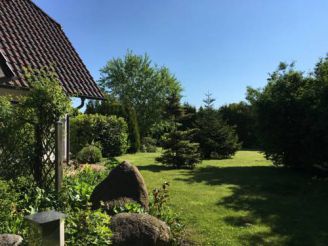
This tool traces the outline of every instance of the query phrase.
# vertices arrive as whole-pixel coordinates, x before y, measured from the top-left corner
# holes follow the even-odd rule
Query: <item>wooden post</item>
[[[33,166],[33,172],[34,178],[38,186],[44,188],[45,185],[44,182],[42,171],[42,160],[43,152],[42,133],[42,128],[40,124],[36,124],[38,125],[35,125],[35,132],[34,130],[35,138],[35,158]]]
[[[67,165],[69,165],[70,157],[70,115],[67,115],[66,122],[66,161]]]
[[[61,190],[62,185],[63,169],[63,123],[60,121],[59,120],[56,124],[56,135],[55,154],[55,189],[58,194]]]

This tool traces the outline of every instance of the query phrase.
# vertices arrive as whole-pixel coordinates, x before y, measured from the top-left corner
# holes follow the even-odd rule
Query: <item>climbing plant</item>
[[[29,175],[33,176],[34,180],[39,187],[48,188],[52,184],[54,171],[55,131],[55,123],[63,116],[70,111],[70,101],[63,91],[56,74],[49,68],[43,68],[39,70],[26,69],[25,76],[31,88],[27,96],[14,97],[0,97],[0,176],[7,179],[13,179],[19,176],[25,176]]]

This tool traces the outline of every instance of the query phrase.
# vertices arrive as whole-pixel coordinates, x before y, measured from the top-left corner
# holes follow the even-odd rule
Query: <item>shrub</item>
[[[134,202],[129,202],[122,204],[118,206],[115,206],[113,209],[114,214],[123,213],[145,213],[145,211],[143,207],[138,203]]]
[[[0,203],[0,222],[1,220],[0,227],[0,234],[8,233],[9,232],[18,234],[22,232],[21,227],[22,229],[23,223],[22,225],[23,216],[20,215],[16,208],[16,203],[18,199],[18,194],[11,189],[10,185],[6,182],[2,180],[0,180],[0,198],[1,196]]]
[[[29,94],[26,97],[14,98],[20,102],[14,105],[11,102],[12,98],[8,97],[0,97],[0,176],[6,179],[12,179],[20,176],[32,174],[39,186],[46,186],[47,180],[46,176],[42,175],[48,167],[48,163],[40,158],[50,152],[55,143],[55,139],[49,136],[49,130],[54,129],[54,125],[61,117],[70,112],[70,101],[64,92],[55,73],[48,68],[43,68],[39,70],[26,70],[25,76],[31,86]]]
[[[7,233],[20,235],[24,238],[24,242],[28,245],[32,244],[36,239],[35,231],[31,230],[28,225],[24,220],[24,216],[38,211],[56,208],[58,204],[53,193],[46,194],[45,190],[36,187],[31,176],[28,178],[18,178],[14,180],[6,181],[0,180],[0,222],[0,234]]]
[[[171,241],[172,245],[185,245],[181,242],[185,241],[185,226],[183,222],[182,222],[178,213],[174,212],[168,204],[169,202],[169,182],[164,182],[162,186],[158,188],[153,189],[151,195],[150,194],[149,214],[162,220],[170,227],[171,233]]]
[[[318,166],[324,169],[328,167],[328,130],[327,126],[328,118],[328,57],[319,61],[316,66],[313,73],[306,75],[300,71],[296,71],[292,65],[280,64],[278,69],[270,75],[267,85],[261,90],[248,89],[248,98],[254,107],[256,111],[258,129],[260,140],[267,158],[271,160],[277,165],[282,165],[296,168],[311,169]]]
[[[76,155],[78,151],[82,149],[85,145],[91,144],[95,142],[99,142],[102,147],[102,155],[108,157],[117,156],[125,153],[128,147],[128,128],[126,123],[123,118],[121,118],[114,116],[106,116],[95,114],[97,115],[80,115],[76,117],[71,119],[71,147],[72,153]]]
[[[129,153],[134,153],[139,151],[141,146],[139,129],[137,115],[135,110],[129,102],[124,101],[124,103],[120,102],[114,97],[110,94],[105,95],[105,100],[101,101],[102,102],[96,101],[89,101],[86,107],[85,114],[98,114],[110,116],[110,115],[114,115],[118,117],[122,117],[126,120],[128,127],[128,138],[130,146],[128,150]]]
[[[252,106],[242,101],[238,103],[233,103],[223,106],[219,109],[219,113],[223,120],[227,122],[230,126],[234,126],[239,140],[242,144],[242,148],[247,149],[254,149],[260,147],[256,133],[256,123],[254,111]]]
[[[34,126],[20,117],[22,116],[21,109],[21,105],[13,105],[10,97],[0,97],[0,167],[0,177],[8,180],[23,175],[29,175],[33,169],[33,160],[35,159],[34,148],[35,143],[34,138]]]
[[[88,204],[94,188],[109,174],[106,172],[97,172],[93,170],[90,166],[86,166],[83,170],[72,176],[67,176],[65,177],[62,191],[61,196],[61,200],[63,201],[62,205],[64,209],[69,207],[74,210],[76,208],[86,208],[90,205]]]
[[[113,169],[121,163],[115,158],[109,158],[104,164],[104,165],[108,170],[112,170]]]
[[[65,225],[66,245],[109,245],[111,234],[109,227],[110,219],[108,215],[99,211],[91,211],[89,202],[90,196],[95,186],[106,177],[107,172],[96,172],[89,168],[85,168],[77,174],[73,176],[66,176],[64,180],[63,188],[62,192],[59,196],[53,192],[42,189],[36,186],[31,177],[18,178],[13,181],[4,181],[0,179],[0,234],[5,233],[19,234],[24,237],[24,242],[28,245],[37,245],[37,235],[34,231],[30,231],[29,225],[24,222],[24,216],[42,211],[53,210],[61,211],[68,215]]]
[[[150,137],[146,137],[144,138],[143,138],[142,142],[142,146],[141,148],[142,152],[150,152],[148,153],[156,152],[157,150],[156,144],[156,140]]]
[[[66,235],[66,245],[107,245],[111,244],[112,233],[109,227],[110,223],[110,218],[107,214],[103,213],[99,210],[94,211],[88,208],[83,210],[79,209],[68,216],[66,220],[66,229],[65,227]]]
[[[91,164],[96,163],[101,161],[102,155],[100,148],[97,147],[92,145],[91,145],[84,147],[77,155],[77,159],[79,163],[89,163]]]

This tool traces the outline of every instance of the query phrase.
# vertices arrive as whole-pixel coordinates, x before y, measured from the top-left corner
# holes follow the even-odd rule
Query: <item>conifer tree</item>
[[[141,143],[139,131],[137,119],[137,115],[134,108],[129,105],[130,104],[125,104],[124,111],[126,120],[128,125],[129,133],[128,140],[129,138],[130,146],[128,150],[129,153],[135,153],[139,151],[140,151],[141,145]]]
[[[165,109],[165,114],[167,118],[171,120],[174,125],[173,130],[169,133],[165,134],[163,144],[164,151],[162,155],[158,158],[156,160],[167,166],[178,168],[186,167],[187,168],[192,168],[201,161],[200,157],[199,148],[199,144],[192,142],[193,136],[195,132],[195,129],[190,129],[184,131],[180,129],[181,125],[179,121],[183,115],[183,109],[180,104],[181,97],[176,94],[173,94],[168,97],[167,102]]]
[[[241,147],[238,141],[238,137],[233,127],[228,125],[224,120],[222,120],[218,111],[213,108],[213,102],[216,100],[211,97],[211,94],[206,94],[206,98],[203,102],[205,103],[205,108],[201,107],[197,113],[196,125],[199,130],[196,136],[196,141],[200,143],[200,147],[201,153],[203,158],[211,158],[220,159],[227,158],[235,154],[235,152]]]
[[[208,92],[208,93],[205,94],[205,99],[203,101],[205,105],[205,109],[213,109],[214,105],[214,103],[216,100],[216,99],[212,97],[212,94]]]

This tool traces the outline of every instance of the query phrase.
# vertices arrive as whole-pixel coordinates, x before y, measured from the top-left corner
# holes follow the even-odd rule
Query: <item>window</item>
[[[4,55],[3,54],[0,49],[0,83],[4,83],[11,80],[14,76],[14,74],[8,65]]]
[[[6,78],[5,77],[5,76],[4,72],[0,66],[0,79]]]

